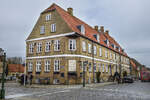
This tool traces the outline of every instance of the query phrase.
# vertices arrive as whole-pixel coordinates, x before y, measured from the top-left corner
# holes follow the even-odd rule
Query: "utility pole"
[[[6,54],[3,49],[0,54],[3,54],[1,55],[0,56],[2,56],[3,60],[3,67],[2,80],[2,84],[0,94],[0,99],[5,99],[5,91],[4,87],[5,77],[5,68],[6,58]]]

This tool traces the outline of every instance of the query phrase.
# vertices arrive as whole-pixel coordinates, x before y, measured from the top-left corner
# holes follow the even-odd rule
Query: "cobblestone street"
[[[21,86],[22,87],[11,85],[13,86],[7,86],[6,91],[6,99],[9,100],[149,100],[150,96],[150,83],[146,83],[136,82],[132,84],[119,84],[103,86],[99,86],[99,85],[92,87],[88,87],[82,88],[81,86],[63,87],[56,87],[58,88],[49,87],[29,88]]]

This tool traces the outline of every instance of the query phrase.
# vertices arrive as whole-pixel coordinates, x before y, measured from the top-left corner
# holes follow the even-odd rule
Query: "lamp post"
[[[2,51],[1,49],[0,54],[1,58],[2,56],[3,62],[3,67],[2,80],[1,79],[2,83],[0,93],[0,99],[5,99],[5,94],[4,83],[5,79],[4,81],[5,73],[5,68],[6,58],[6,54],[3,49]]]

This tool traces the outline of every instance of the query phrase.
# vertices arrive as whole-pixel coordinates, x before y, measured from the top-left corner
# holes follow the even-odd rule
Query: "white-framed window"
[[[116,60],[116,54],[114,52],[114,60]]]
[[[97,34],[97,41],[100,42],[100,36],[101,35]]]
[[[84,41],[82,41],[82,51],[86,51],[86,42]]]
[[[56,72],[60,71],[60,60],[54,60],[54,71]]]
[[[50,70],[50,60],[45,60],[45,66],[44,70],[45,72],[49,72]]]
[[[109,51],[105,50],[105,55],[106,59],[108,56],[108,52]]]
[[[106,64],[106,72],[108,72],[108,64]]]
[[[81,25],[81,32],[84,36],[85,32],[85,28],[84,25]]]
[[[41,72],[41,61],[37,61],[36,64],[36,72]]]
[[[101,72],[101,63],[99,63],[98,68],[99,72]]]
[[[110,59],[112,59],[112,53],[110,51]]]
[[[103,63],[102,65],[102,70],[104,73],[105,69],[104,67],[105,67]]]
[[[55,40],[54,43],[54,51],[60,51],[60,40]]]
[[[92,65],[90,61],[89,66],[89,72],[92,72]]]
[[[96,56],[97,49],[95,45],[94,48],[94,53]]]
[[[88,44],[88,53],[91,53],[92,45],[90,44]]]
[[[51,32],[56,32],[56,24],[51,24]]]
[[[45,17],[46,22],[47,21],[51,20],[51,14],[47,14]]]
[[[49,41],[45,43],[45,52],[49,52],[51,47],[51,42]]]
[[[69,50],[71,50],[75,51],[76,49],[76,40],[74,39],[69,39]]]
[[[99,56],[102,56],[102,48],[99,48]]]
[[[28,72],[32,72],[33,68],[33,64],[34,63],[30,62],[28,64]]]
[[[29,46],[29,52],[31,55],[34,51],[34,43],[30,43]]]
[[[94,63],[94,72],[96,72],[96,63]]]
[[[42,43],[40,42],[38,43],[37,44],[37,53],[43,52],[42,51]]]
[[[43,24],[40,28],[40,34],[44,34],[45,32],[45,26]]]
[[[54,79],[53,82],[53,84],[59,84],[59,79]]]

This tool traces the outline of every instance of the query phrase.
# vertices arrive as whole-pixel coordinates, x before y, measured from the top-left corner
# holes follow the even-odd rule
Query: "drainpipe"
[[[94,49],[93,40],[92,43],[92,57],[93,69],[93,83],[95,83],[95,78],[94,65]]]

